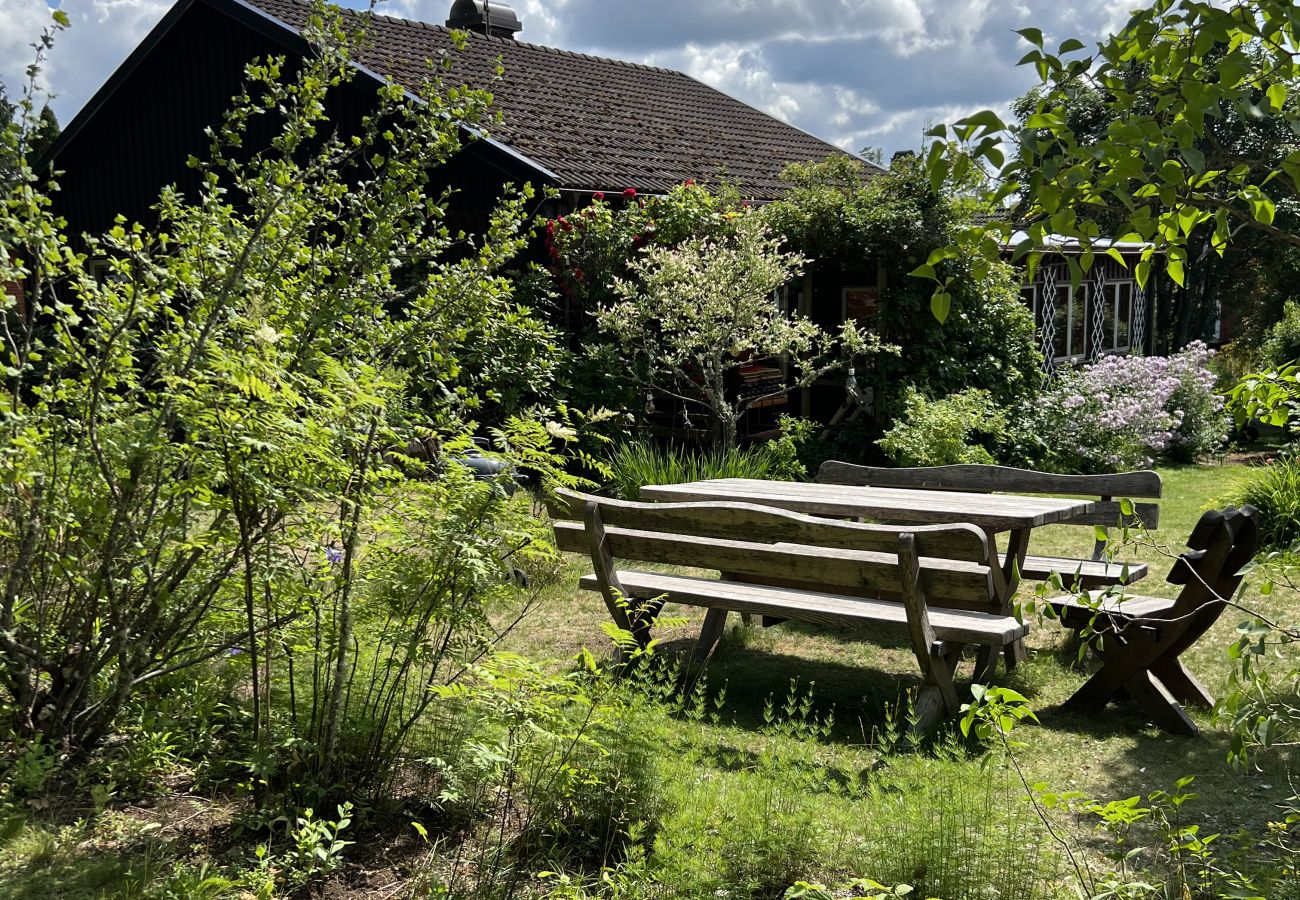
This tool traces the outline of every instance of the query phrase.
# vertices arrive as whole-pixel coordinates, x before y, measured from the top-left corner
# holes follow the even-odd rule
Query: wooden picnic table
[[[1094,502],[1080,499],[842,485],[729,478],[642,487],[642,499],[667,502],[708,501],[748,502],[815,515],[869,520],[889,524],[971,524],[983,529],[992,541],[998,533],[1008,532],[1007,548],[1000,567],[994,565],[995,589],[1005,612],[1010,612],[1032,529],[1093,511]],[[1024,659],[1023,642],[1017,642],[1007,655],[1009,666]]]

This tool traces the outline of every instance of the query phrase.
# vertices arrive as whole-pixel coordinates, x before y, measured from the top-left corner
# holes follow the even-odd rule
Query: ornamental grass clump
[[[1238,505],[1247,504],[1254,506],[1259,512],[1261,546],[1269,549],[1286,550],[1300,539],[1300,461],[1289,455],[1275,460],[1271,459],[1263,466],[1255,470],[1255,475],[1232,496],[1231,502]]]

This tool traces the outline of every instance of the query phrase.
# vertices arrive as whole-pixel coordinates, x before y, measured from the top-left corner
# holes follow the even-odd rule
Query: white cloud
[[[43,72],[44,85],[54,94],[54,107],[61,122],[67,122],[140,42],[172,4],[167,0],[63,0],[59,7],[69,16],[71,27],[57,35]],[[0,0],[0,77],[11,92],[21,89],[23,70],[33,57],[30,45],[50,22],[51,7],[43,0]]]
[[[11,96],[20,93],[26,81],[25,71],[35,58],[35,51],[31,45],[39,38],[43,30],[52,24],[49,8],[43,0],[0,0],[0,77]]]
[[[846,149],[857,150],[869,144],[887,151],[917,146],[923,126],[985,107],[1003,108],[1033,83],[1032,73],[1013,66],[1025,48],[1013,30],[1033,23],[1053,41],[1076,35],[1088,42],[1123,24],[1136,0],[1068,4],[1045,0],[687,0],[501,0],[512,4],[524,24],[521,40],[676,68]],[[170,7],[170,0],[61,0],[74,26],[60,36],[46,66],[46,80],[58,97],[54,108],[65,124]],[[0,78],[14,90],[31,55],[29,45],[49,21],[47,0],[0,0]],[[452,0],[386,0],[379,11],[434,23],[445,22]],[[363,6],[366,0],[345,0],[348,5]]]

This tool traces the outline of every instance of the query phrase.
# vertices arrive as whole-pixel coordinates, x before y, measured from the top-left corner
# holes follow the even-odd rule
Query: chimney
[[[517,15],[510,6],[497,0],[455,0],[446,23],[447,28],[467,30],[498,37],[513,39],[516,33],[522,30],[522,25]]]

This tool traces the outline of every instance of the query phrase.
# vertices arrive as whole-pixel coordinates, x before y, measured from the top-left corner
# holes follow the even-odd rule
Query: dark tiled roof
[[[662,192],[689,178],[710,184],[725,178],[754,199],[774,199],[783,191],[777,176],[786,163],[818,160],[843,151],[677,71],[612,60],[474,33],[463,52],[456,54],[450,80],[490,90],[503,121],[491,129],[492,137],[558,176],[561,188],[617,191],[631,187],[643,192]],[[367,46],[360,53],[358,62],[412,90],[428,77],[427,61],[453,49],[449,31],[445,27],[374,15]],[[301,0],[248,0],[258,8],[297,30],[305,21],[311,6]],[[498,57],[505,71],[495,80]]]

